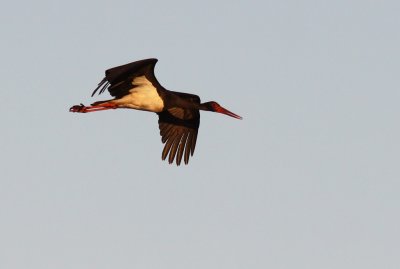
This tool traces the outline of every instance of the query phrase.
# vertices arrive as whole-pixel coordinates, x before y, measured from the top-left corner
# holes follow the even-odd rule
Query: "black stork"
[[[185,164],[188,164],[189,159],[189,155],[193,155],[195,148],[200,120],[200,115],[199,110],[209,111],[221,113],[239,119],[243,118],[218,105],[218,103],[213,101],[204,103],[200,103],[199,96],[191,94],[171,91],[164,88],[157,80],[154,73],[154,67],[158,60],[153,58],[138,61],[109,69],[105,71],[105,77],[98,85],[91,95],[94,96],[98,90],[101,95],[107,88],[113,99],[96,102],[89,106],[85,106],[82,104],[72,106],[69,111],[82,113],[121,108],[127,108],[148,111],[157,113],[159,117],[159,127],[162,140],[165,145],[162,154],[162,159],[165,160],[169,154],[168,160],[171,165],[176,155],[176,164],[180,165],[183,155]]]

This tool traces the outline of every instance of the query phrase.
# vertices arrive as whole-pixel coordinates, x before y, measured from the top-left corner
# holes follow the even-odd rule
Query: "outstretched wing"
[[[195,149],[200,121],[200,115],[199,110],[193,109],[185,109],[178,107],[173,107],[162,112],[158,113],[159,117],[159,124],[160,134],[162,138],[162,143],[166,143],[165,144],[162,154],[162,160],[165,160],[169,154],[168,160],[170,164],[173,162],[176,156],[176,164],[180,165],[183,156],[185,164],[188,164],[189,160],[189,156],[193,155]],[[180,97],[195,102],[200,103],[200,98],[195,95],[173,92]]]
[[[98,90],[100,95],[107,89],[113,97],[119,98],[128,94],[131,89],[135,86],[132,83],[136,77],[145,76],[148,81],[153,84],[156,88],[161,86],[157,80],[154,74],[154,67],[158,60],[153,58],[134,62],[120,66],[109,69],[105,71],[105,78],[98,84],[97,88],[93,91],[92,96],[94,96]]]

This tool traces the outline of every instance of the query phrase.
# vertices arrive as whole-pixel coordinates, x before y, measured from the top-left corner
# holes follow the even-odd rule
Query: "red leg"
[[[99,111],[104,110],[115,109],[118,107],[114,104],[110,103],[102,103],[98,105],[86,106],[82,105],[84,104],[76,105],[72,106],[69,111],[72,112],[84,113],[91,112]]]

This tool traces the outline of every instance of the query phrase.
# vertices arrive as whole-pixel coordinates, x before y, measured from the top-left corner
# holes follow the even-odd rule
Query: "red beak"
[[[220,106],[215,110],[215,111],[219,113],[221,113],[235,118],[238,119],[242,120],[242,117],[224,108]]]

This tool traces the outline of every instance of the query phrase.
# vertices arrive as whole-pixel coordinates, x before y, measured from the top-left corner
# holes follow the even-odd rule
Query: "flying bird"
[[[195,148],[200,120],[200,110],[221,113],[239,119],[243,118],[224,108],[214,101],[200,103],[200,99],[197,95],[167,90],[157,80],[154,73],[154,68],[158,60],[152,58],[134,62],[109,69],[105,71],[105,78],[101,80],[97,87],[92,94],[92,98],[97,92],[101,94],[107,89],[114,99],[99,101],[87,106],[82,104],[72,106],[69,111],[72,112],[84,113],[121,108],[125,108],[148,111],[157,113],[159,118],[158,122],[162,141],[165,145],[162,154],[162,160],[168,159],[170,165],[175,159],[178,166],[179,166],[183,157],[185,164],[188,164],[190,155],[193,156]]]

